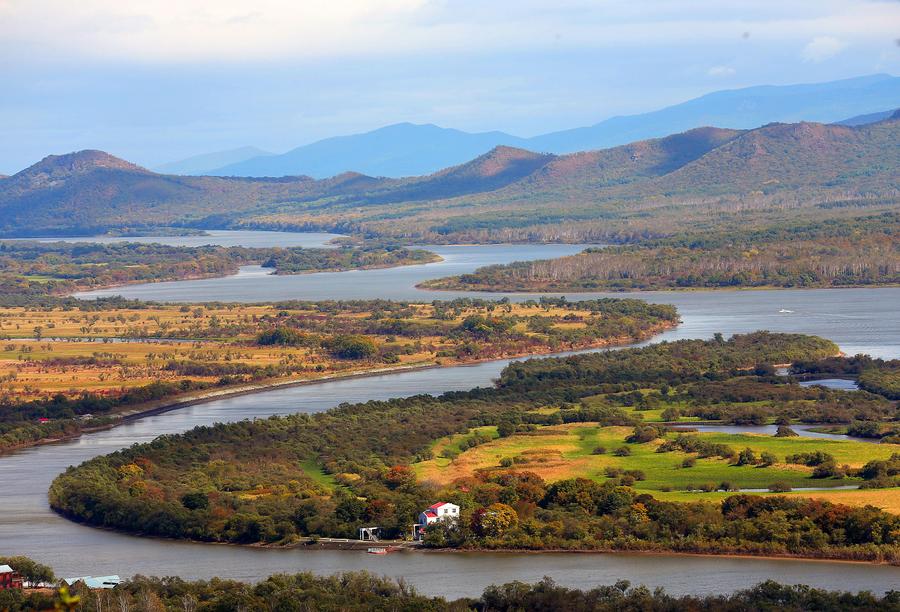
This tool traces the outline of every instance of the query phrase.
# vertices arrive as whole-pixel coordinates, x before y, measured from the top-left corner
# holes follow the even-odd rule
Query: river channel
[[[219,400],[137,420],[111,430],[85,435],[77,440],[31,448],[0,458],[0,555],[24,554],[51,565],[59,575],[110,574],[180,575],[185,578],[224,577],[255,581],[275,572],[311,571],[322,574],[361,569],[405,579],[424,593],[452,597],[479,595],[486,585],[514,580],[535,581],[547,575],[564,585],[586,588],[625,579],[678,594],[727,593],[772,578],[787,583],[802,583],[819,587],[882,592],[900,586],[900,568],[862,564],[789,560],[621,554],[438,553],[406,552],[381,557],[357,552],[260,549],[140,538],[82,526],[58,517],[48,507],[45,494],[52,479],[69,465],[168,433],[178,433],[196,426],[278,414],[321,411],[340,403],[466,389],[491,383],[508,361],[498,361],[474,365],[416,371],[312,384]],[[819,334],[835,340],[846,353],[864,352],[887,358],[900,357],[900,289],[850,289],[842,290],[707,292],[640,294],[636,297],[676,304],[682,314],[684,325],[653,340],[708,336],[717,331],[728,334],[759,329]],[[388,270],[272,278],[253,271],[229,278],[133,286],[110,292],[144,299],[177,300],[245,299],[249,301],[367,297],[410,299],[448,298],[456,294],[418,292],[413,286],[424,279],[467,271],[488,263],[556,256],[579,250],[571,246],[504,245],[491,247],[435,247],[446,262]],[[241,236],[228,235],[233,244],[242,244]]]

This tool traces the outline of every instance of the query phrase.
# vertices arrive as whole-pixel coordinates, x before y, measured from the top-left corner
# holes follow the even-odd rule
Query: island
[[[89,301],[43,297],[37,305],[0,307],[0,451],[63,438],[121,423],[122,419],[184,406],[209,398],[331,378],[610,346],[645,340],[678,324],[678,312],[671,306],[615,299],[574,302],[550,299],[520,303],[467,299],[430,303],[371,301],[281,302],[266,304],[157,304],[112,298]]]
[[[801,376],[817,362],[834,369],[841,364],[836,345],[818,337],[758,332],[730,337],[660,343],[651,346],[511,363],[493,388],[339,406],[327,411],[203,427],[89,460],[57,477],[49,492],[51,507],[73,520],[143,535],[270,546],[320,546],[328,538],[357,539],[374,529],[381,540],[436,549],[615,550],[792,556],[898,562],[900,508],[885,489],[899,485],[900,453],[897,402],[877,393],[801,385],[795,377],[778,375],[775,365],[798,363]],[[801,425],[878,423],[884,438],[880,445],[845,437],[831,440],[809,437]],[[726,424],[772,424],[770,433],[744,434],[714,430]],[[873,360],[865,366],[896,373],[899,363]]]

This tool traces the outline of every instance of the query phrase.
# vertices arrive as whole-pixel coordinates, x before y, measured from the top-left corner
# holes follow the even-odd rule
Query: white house
[[[434,504],[419,514],[418,520],[418,524],[413,526],[413,534],[415,539],[419,539],[427,526],[439,521],[457,521],[459,518],[460,507],[454,504],[445,502],[439,502]]]
[[[439,502],[434,504],[424,511],[419,516],[419,525],[426,526],[440,520],[458,520],[460,507],[454,504],[445,502]]]

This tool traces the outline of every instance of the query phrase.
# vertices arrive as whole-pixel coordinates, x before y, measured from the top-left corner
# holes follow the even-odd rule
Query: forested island
[[[775,375],[774,364],[800,363],[797,374],[809,373],[816,363],[835,370],[841,363],[835,344],[815,337],[761,332],[724,339],[690,340],[564,358],[534,359],[509,365],[494,388],[340,406],[326,412],[202,427],[90,460],[57,477],[50,490],[51,507],[76,521],[148,535],[249,544],[304,545],[318,537],[354,538],[360,526],[378,525],[384,538],[406,538],[412,518],[439,499],[460,505],[461,519],[428,527],[423,545],[435,548],[566,550],[633,550],[802,556],[892,562],[900,561],[900,516],[875,507],[884,487],[896,487],[900,466],[900,445],[891,443],[899,431],[896,402],[881,394],[800,387],[794,378]],[[856,426],[873,422],[885,439],[882,444],[804,439],[790,428],[799,423]],[[716,420],[723,423],[781,423],[775,436],[732,435],[691,431],[691,422]],[[894,370],[899,364],[868,360],[863,369]],[[817,489],[784,495],[794,487]],[[852,483],[857,490],[836,489]]]
[[[297,274],[315,272],[329,272],[419,264],[439,261],[440,257],[429,251],[392,246],[365,246],[349,245],[338,248],[259,248],[210,246],[191,247],[136,243],[76,243],[64,242],[0,241],[0,304],[21,304],[36,303],[49,296],[59,296],[73,292],[134,283],[181,280],[221,276],[236,273],[240,266],[254,264],[273,269],[276,274]]]
[[[409,303],[380,300],[341,302],[283,302],[271,304],[156,304],[111,298],[93,301],[51,299],[41,306],[0,307],[0,451],[115,424],[119,414],[163,407],[172,402],[182,404],[212,393],[261,389],[265,386],[405,368],[455,364],[501,358],[614,345],[643,340],[679,322],[675,308],[632,300],[600,300],[577,302],[549,299],[518,304],[472,299],[428,303]]]
[[[755,231],[733,230],[685,234],[663,239],[645,241],[635,245],[588,249],[581,253],[558,259],[515,263],[485,267],[470,274],[424,282],[422,288],[491,291],[624,291],[690,289],[849,287],[900,285],[900,214],[891,214],[786,226],[778,225]]]

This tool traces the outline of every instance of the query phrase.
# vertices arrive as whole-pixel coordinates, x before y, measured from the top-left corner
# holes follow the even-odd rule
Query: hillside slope
[[[0,183],[0,235],[80,233],[123,227],[135,228],[171,225],[214,228],[329,229],[422,242],[537,240],[589,241],[666,235],[679,230],[729,222],[760,223],[792,218],[850,215],[863,207],[868,212],[897,210],[900,185],[900,119],[895,115],[885,121],[854,127],[808,123],[774,124],[749,131],[706,127],[608,149],[557,156],[500,146],[466,163],[424,176],[393,180],[347,172],[321,181],[302,176],[271,179],[172,176],[157,174],[101,152],[89,151],[50,157]]]

